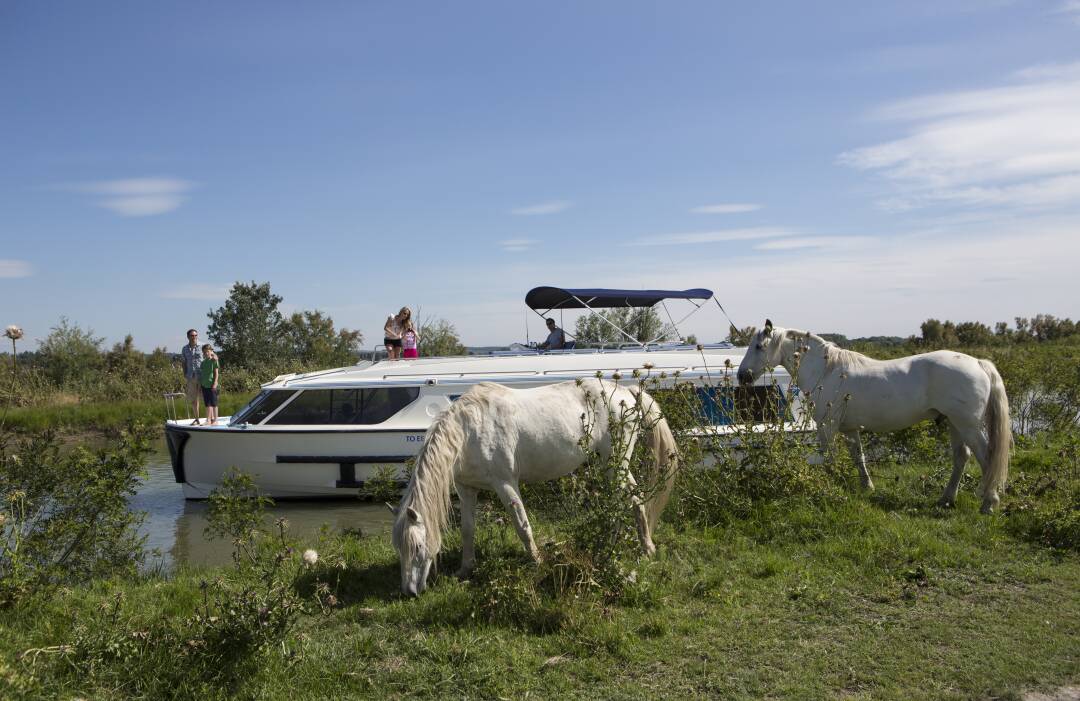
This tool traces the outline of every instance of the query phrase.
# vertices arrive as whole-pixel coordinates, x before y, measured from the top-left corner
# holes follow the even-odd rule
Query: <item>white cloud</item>
[[[525,238],[518,238],[514,239],[500,240],[499,244],[503,251],[510,252],[519,252],[529,250],[539,243],[537,240]]]
[[[894,192],[878,203],[885,209],[896,211],[941,204],[983,207],[1040,209],[1074,204],[1080,194],[1080,63],[1038,66],[1013,74],[1017,82],[1003,87],[926,96],[887,105],[874,113],[879,118],[908,124],[908,134],[902,138],[841,153],[839,163],[884,176]]]
[[[1060,4],[1057,10],[1057,13],[1064,14],[1070,17],[1074,23],[1080,25],[1080,0],[1066,0]]]
[[[631,246],[661,246],[698,244],[719,242],[753,240],[778,237],[786,237],[799,235],[796,230],[774,227],[752,227],[746,228],[696,232],[665,234],[642,237],[625,244]]]
[[[809,248],[818,249],[851,249],[864,246],[875,241],[873,237],[861,236],[821,236],[817,237],[786,238],[767,241],[756,245],[754,249],[763,251],[805,249]]]
[[[553,214],[567,210],[572,206],[572,202],[565,200],[554,200],[516,208],[510,210],[511,214],[522,216],[529,216]]]
[[[60,186],[61,189],[92,194],[105,197],[94,202],[97,206],[107,209],[121,216],[128,217],[152,216],[175,210],[187,200],[186,193],[194,187],[194,183],[182,179],[166,177],[151,177],[89,182]]]
[[[19,278],[28,277],[32,275],[34,271],[33,267],[26,261],[11,259],[0,259],[0,279],[5,278]]]
[[[759,204],[747,203],[731,203],[727,204],[723,204],[705,205],[692,208],[689,212],[697,214],[721,214],[742,213],[760,210],[763,207]]]
[[[161,293],[161,297],[167,299],[213,301],[219,301],[227,298],[230,290],[230,285],[226,284],[202,283],[189,283],[173,287]]]

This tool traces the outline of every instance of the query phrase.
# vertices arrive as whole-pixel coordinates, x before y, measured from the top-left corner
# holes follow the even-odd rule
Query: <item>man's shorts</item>
[[[198,377],[186,378],[185,394],[189,403],[195,403],[201,395],[201,385]]]

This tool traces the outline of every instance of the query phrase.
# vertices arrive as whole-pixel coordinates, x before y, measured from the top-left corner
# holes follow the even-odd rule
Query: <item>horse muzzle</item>
[[[751,371],[743,369],[739,370],[737,375],[740,385],[752,385],[755,379]]]

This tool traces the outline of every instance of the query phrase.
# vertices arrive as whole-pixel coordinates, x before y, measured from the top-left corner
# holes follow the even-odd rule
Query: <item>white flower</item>
[[[8,338],[12,340],[17,340],[23,338],[23,330],[19,326],[15,325],[10,325],[6,327],[4,335]]]
[[[317,552],[313,549],[308,549],[303,552],[302,557],[303,561],[307,566],[312,567],[317,563],[319,557]]]

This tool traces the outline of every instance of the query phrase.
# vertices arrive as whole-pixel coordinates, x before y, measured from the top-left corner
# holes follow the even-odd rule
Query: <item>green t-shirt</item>
[[[210,359],[204,358],[200,366],[201,380],[201,387],[211,388],[214,384],[214,374],[215,370],[219,370],[219,387],[220,385],[220,366],[219,362],[216,358]]]

